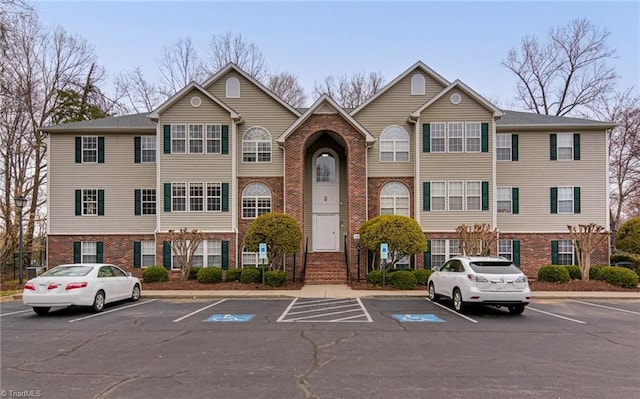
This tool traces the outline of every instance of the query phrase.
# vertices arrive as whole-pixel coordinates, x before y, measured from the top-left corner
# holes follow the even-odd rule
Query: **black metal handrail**
[[[305,242],[305,247],[304,252],[302,269],[301,274],[301,282],[304,282],[305,278],[307,262],[308,246],[308,237],[306,237]]]
[[[344,251],[345,263],[346,273],[347,283],[351,282],[350,281],[349,266],[349,262],[347,248],[347,236],[345,233],[344,238]]]

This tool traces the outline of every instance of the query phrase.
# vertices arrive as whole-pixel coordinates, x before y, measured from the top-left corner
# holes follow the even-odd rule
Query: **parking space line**
[[[327,310],[338,309],[348,307],[352,307],[356,305],[357,304],[351,303],[344,305],[327,307],[312,309],[305,309],[300,311],[292,312],[288,313],[288,315],[292,315],[308,313],[313,312],[321,312]],[[300,307],[296,307],[296,310],[297,309],[303,306],[298,306]]]
[[[358,298],[360,297],[356,298],[366,316],[366,317],[369,322],[373,322],[373,321],[369,313],[366,308],[363,304],[360,298]]]
[[[227,300],[226,298],[219,301],[199,309],[184,316],[177,319],[173,320],[173,322],[178,322],[183,320],[191,316],[196,314],[209,308],[217,305]]]
[[[435,305],[460,317],[474,323],[478,323],[478,321],[471,318],[467,316],[457,312],[439,303],[431,301],[429,298],[425,298],[425,300],[430,302]]]
[[[118,311],[150,303],[155,301],[158,299],[152,299],[150,300],[122,307],[115,308],[111,310],[105,311],[98,313],[75,319],[69,320],[70,323],[87,319],[104,315]]]
[[[351,299],[331,299],[333,300],[316,301],[306,302],[305,300],[304,304],[300,304],[296,306],[296,308],[315,307],[320,306],[318,305],[338,304],[347,302],[347,303],[351,302]]]
[[[354,309],[350,310],[338,311],[334,312],[326,313],[300,317],[292,319],[284,320],[284,322],[293,322],[298,321],[315,318],[319,317],[328,316],[347,313],[360,311],[360,309]],[[331,320],[323,320],[326,322],[335,322],[335,318]],[[362,317],[362,314],[358,316]]]
[[[550,316],[555,317],[566,320],[582,324],[587,324],[586,322],[575,319],[570,318],[552,313],[544,311],[528,306],[527,309],[537,312],[545,314]]]
[[[612,307],[603,305],[586,302],[581,301],[577,300],[571,300],[570,298],[570,301],[591,306],[603,308],[633,314],[640,315],[640,312],[631,311],[629,310]]]
[[[32,310],[28,309],[30,310],[24,310],[18,311],[7,313],[0,314],[0,317],[5,316],[7,316],[17,314],[24,313],[32,311]]]
[[[293,300],[281,315],[278,319],[277,322],[282,322],[283,320],[287,315],[290,309],[294,306],[298,299],[297,297],[293,299]]]

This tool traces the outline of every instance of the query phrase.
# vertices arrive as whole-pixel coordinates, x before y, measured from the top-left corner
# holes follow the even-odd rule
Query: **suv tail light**
[[[27,290],[31,290],[35,291],[35,285],[32,283],[27,283],[24,285],[24,289]]]
[[[528,280],[526,276],[523,275],[519,277],[514,281],[517,283],[526,283]]]
[[[87,282],[70,282],[72,283],[68,283],[65,289],[66,290],[76,289],[79,288],[83,288],[87,286]]]
[[[487,283],[489,282],[484,276],[475,274],[468,274],[467,277],[469,280],[478,283]]]

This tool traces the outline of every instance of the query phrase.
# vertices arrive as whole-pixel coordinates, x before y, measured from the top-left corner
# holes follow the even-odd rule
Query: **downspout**
[[[418,115],[410,114],[409,119],[408,117],[407,122],[414,125],[414,146],[415,144],[414,153],[415,160],[414,163],[414,193],[413,197],[414,205],[414,218],[421,226],[420,219],[420,200],[419,202],[420,184],[421,177],[420,170],[420,153],[421,155],[420,146],[420,133],[419,129],[420,125],[420,116]]]
[[[610,183],[609,168],[610,152],[609,154],[610,139],[612,130],[610,129],[605,132],[605,196],[605,214],[606,228],[609,233],[608,234],[609,237],[607,241],[608,243],[608,259],[611,259],[612,251],[611,232],[610,203]]]
[[[232,117],[231,136],[230,140],[231,144],[232,169],[231,182],[231,204],[232,224],[231,229],[235,236],[234,265],[239,268],[238,260],[239,258],[239,241],[238,220],[237,197],[238,186],[237,179],[237,125],[242,122],[240,114],[236,118]]]
[[[498,227],[497,222],[497,203],[496,199],[497,187],[497,176],[496,137],[496,119],[494,116],[492,123],[492,133],[491,137],[492,143],[491,149],[492,153],[491,157],[492,161],[492,191],[492,196],[490,205],[492,210],[492,225],[494,229]],[[499,235],[499,228],[498,233]]]
[[[155,120],[156,124],[156,147],[157,151],[156,158],[156,204],[158,203],[157,198],[159,197],[158,193],[160,193],[160,197],[164,199],[164,194],[162,190],[161,177],[161,160],[165,151],[160,151],[162,141],[163,133],[162,126],[159,119]],[[164,203],[162,209],[159,209],[156,205],[156,227],[154,233],[154,242],[157,238],[157,234],[161,231],[161,217],[164,211]],[[157,242],[156,247],[157,249]]]

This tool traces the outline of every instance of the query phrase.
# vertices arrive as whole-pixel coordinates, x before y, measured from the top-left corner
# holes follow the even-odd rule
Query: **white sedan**
[[[507,307],[511,314],[521,314],[530,300],[531,294],[527,277],[510,261],[503,258],[491,257],[476,257],[458,256],[452,258],[440,267],[435,269],[428,280],[428,289],[430,301],[435,301],[441,297],[447,297],[452,299],[456,311],[462,313],[467,306],[474,304],[482,304]]]
[[[52,307],[89,306],[96,312],[102,312],[106,303],[128,299],[135,302],[141,297],[141,285],[139,279],[118,267],[110,264],[66,264],[55,267],[28,281],[24,286],[22,298],[25,305],[31,306],[38,315],[46,315]]]

